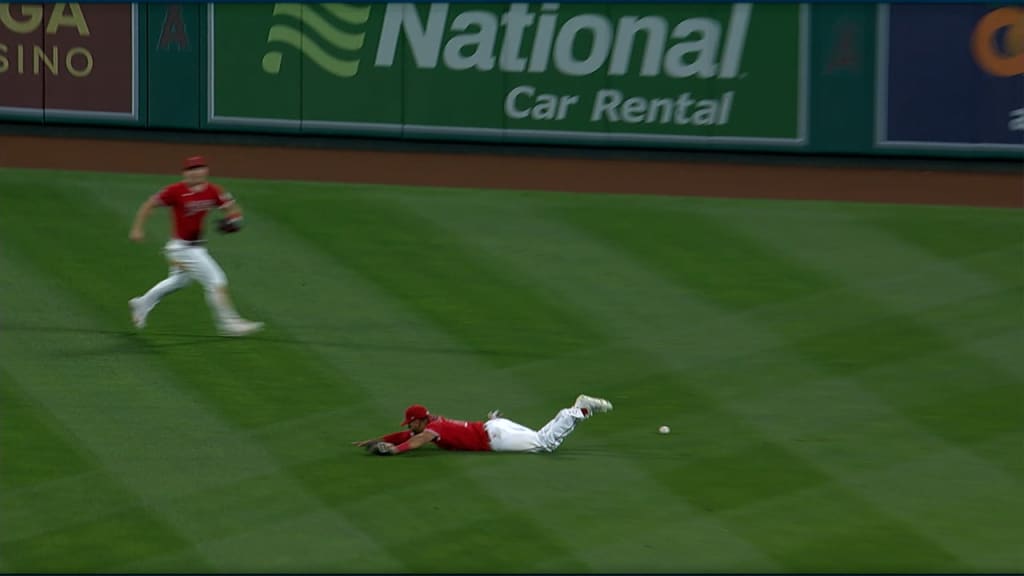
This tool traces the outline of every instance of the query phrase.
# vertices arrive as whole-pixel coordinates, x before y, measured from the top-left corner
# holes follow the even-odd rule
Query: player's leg
[[[548,452],[555,451],[574,430],[577,423],[589,417],[589,413],[579,408],[566,408],[559,411],[554,418],[538,431],[538,437],[544,450]]]
[[[544,451],[543,445],[536,431],[505,418],[498,417],[487,420],[484,424],[485,429],[490,437],[491,449],[496,452],[537,452]]]
[[[537,432],[539,440],[545,451],[555,451],[574,430],[577,423],[590,417],[595,413],[611,411],[613,406],[609,401],[584,395],[580,395],[576,400],[573,407],[560,410],[555,417]]]
[[[204,247],[191,247],[190,252],[190,263],[188,270],[193,277],[203,285],[207,303],[213,313],[219,329],[223,334],[235,336],[247,335],[262,329],[263,323],[249,321],[240,317],[236,311],[229,295],[226,274]]]
[[[174,259],[173,251],[168,250],[166,254],[169,262],[169,272],[167,277],[156,284],[142,296],[130,299],[130,306],[133,324],[138,328],[144,328],[146,324],[146,319],[151,310],[167,295],[185,287],[192,281],[184,269],[181,263]]]

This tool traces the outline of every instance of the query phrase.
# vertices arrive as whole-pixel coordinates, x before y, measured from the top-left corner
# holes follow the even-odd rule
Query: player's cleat
[[[576,399],[573,407],[586,410],[591,413],[599,413],[608,412],[613,409],[612,403],[605,399],[593,397],[581,394]]]
[[[501,418],[503,418],[503,415],[501,411],[497,409],[488,412],[487,416],[488,420],[493,420]]]
[[[141,298],[133,298],[129,300],[132,322],[137,329],[143,329],[146,325],[146,320],[149,310],[144,305]]]
[[[262,330],[265,323],[246,320],[242,319],[238,319],[221,325],[219,330],[221,335],[235,337],[246,336]]]

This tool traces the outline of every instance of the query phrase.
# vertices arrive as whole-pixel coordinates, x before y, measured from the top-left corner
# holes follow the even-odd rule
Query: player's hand
[[[365,441],[352,442],[352,445],[359,447],[366,447],[373,443],[377,442],[379,440],[373,439],[371,440],[363,440]]]
[[[374,455],[385,456],[394,454],[395,447],[393,444],[386,442],[381,441],[377,442],[373,442],[366,447],[368,452]]]
[[[129,236],[130,240],[137,243],[142,241],[144,238],[144,234],[143,230],[137,228],[133,228],[130,232]]]

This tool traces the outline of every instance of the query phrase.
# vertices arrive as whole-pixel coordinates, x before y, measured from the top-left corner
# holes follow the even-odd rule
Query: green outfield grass
[[[235,180],[223,181],[247,210],[247,230],[210,240],[242,315],[267,322],[267,331],[247,340],[218,338],[198,285],[167,298],[151,315],[144,333],[130,327],[127,304],[167,272],[159,251],[169,228],[165,211],[153,218],[143,245],[128,242],[129,223],[139,203],[168,179],[145,176],[0,170],[0,511],[0,569],[5,571],[664,572],[902,571],[1024,571],[1024,244],[1022,212],[1009,210],[398,188]],[[348,443],[397,429],[405,406],[416,401],[452,417],[481,418],[492,408],[536,428],[581,392],[608,397],[617,409],[581,424],[559,452],[549,455],[450,454],[431,449],[390,459],[369,457]]]

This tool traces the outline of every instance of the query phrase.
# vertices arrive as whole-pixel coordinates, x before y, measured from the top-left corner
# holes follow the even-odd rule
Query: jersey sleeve
[[[217,206],[222,208],[230,205],[234,203],[234,199],[232,195],[228,192],[219,187],[215,187],[214,189],[216,193],[216,200]]]
[[[425,431],[428,431],[434,434],[433,442],[437,442],[442,436],[442,432],[445,427],[445,423],[439,420],[432,422],[426,426]]]
[[[408,440],[413,436],[413,432],[409,430],[404,430],[406,431],[397,432],[383,436],[381,439],[382,441],[397,445],[402,443]]]
[[[167,186],[155,194],[154,197],[159,205],[168,206],[174,205],[177,200],[177,189],[173,186]]]

